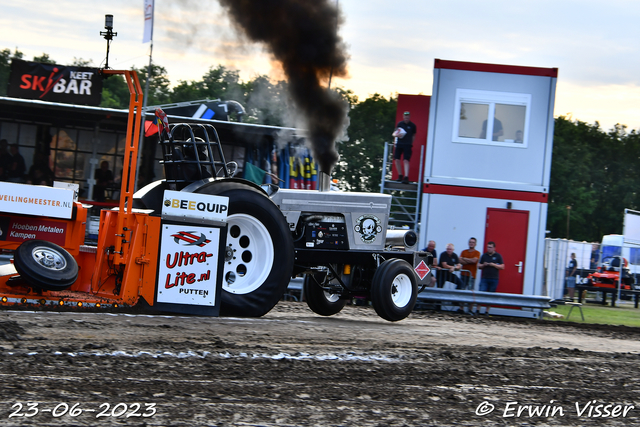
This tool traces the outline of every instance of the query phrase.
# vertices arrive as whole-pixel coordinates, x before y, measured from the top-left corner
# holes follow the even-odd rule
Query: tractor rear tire
[[[343,309],[347,302],[345,299],[341,299],[339,294],[332,294],[322,289],[321,284],[325,275],[321,273],[317,274],[306,274],[303,283],[303,295],[305,296],[308,307],[315,313],[324,316],[330,316],[338,313]]]
[[[292,236],[284,216],[278,208],[263,192],[246,184],[235,181],[217,181],[194,190],[198,193],[229,197],[227,248],[234,256],[225,258],[220,313],[224,316],[247,317],[258,317],[267,313],[276,305],[283,295],[291,278],[294,260],[294,249]]]
[[[16,250],[14,256],[14,265],[17,271],[24,280],[30,285],[37,288],[45,290],[62,290],[66,289],[76,281],[79,273],[79,269],[76,260],[65,249],[51,242],[40,240],[29,240],[22,243]]]
[[[390,259],[382,263],[377,269],[372,280],[371,295],[372,305],[379,316],[389,321],[398,321],[407,317],[412,311],[416,302],[418,291],[416,278],[412,267],[407,261],[400,259]]]

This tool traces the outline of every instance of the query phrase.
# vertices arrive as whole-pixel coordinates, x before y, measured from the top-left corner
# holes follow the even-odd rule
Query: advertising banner
[[[58,218],[71,219],[73,211],[74,192],[73,190],[43,186],[9,183],[3,181],[0,185],[0,212],[52,217]]]
[[[49,221],[36,218],[12,217],[0,216],[0,240],[21,243],[27,240],[44,240],[64,247],[68,225],[64,222]]]
[[[46,64],[13,59],[11,66],[11,73],[7,95],[11,97],[30,99],[36,99],[54,102],[97,106],[101,103],[102,77],[96,68],[69,66],[63,66],[55,64]]]
[[[185,224],[175,225],[163,223],[161,240],[156,301],[160,303],[199,305],[204,306],[215,306],[216,298],[219,258],[219,248],[222,229],[213,227],[202,227]]]
[[[163,217],[203,219],[214,221],[226,222],[228,211],[229,197],[167,190],[164,193],[164,199],[162,213]]]

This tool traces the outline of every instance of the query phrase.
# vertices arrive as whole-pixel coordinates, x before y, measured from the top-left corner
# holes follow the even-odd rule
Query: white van
[[[640,245],[638,244],[626,242],[623,235],[616,234],[612,235],[607,235],[603,236],[602,243],[600,249],[600,259],[598,264],[600,265],[604,262],[608,262],[613,257],[622,255],[622,257],[628,261],[629,272],[636,278],[636,283],[640,283]]]

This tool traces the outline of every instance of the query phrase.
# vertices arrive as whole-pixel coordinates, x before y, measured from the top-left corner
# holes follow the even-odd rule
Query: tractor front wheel
[[[416,301],[418,292],[416,277],[410,264],[404,260],[400,259],[390,259],[382,263],[377,269],[372,280],[371,297],[372,305],[379,316],[390,321],[398,321],[407,317],[412,311]]]

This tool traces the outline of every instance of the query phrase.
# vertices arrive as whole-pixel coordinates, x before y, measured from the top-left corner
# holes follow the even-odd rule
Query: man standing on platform
[[[410,111],[404,111],[403,120],[397,124],[396,129],[400,128],[404,130],[405,134],[401,137],[397,137],[397,141],[395,145],[394,154],[394,162],[399,175],[397,179],[405,184],[409,182],[409,177],[410,160],[412,153],[412,145],[417,129],[415,124],[410,121]],[[403,162],[400,161],[401,157],[403,157]]]

